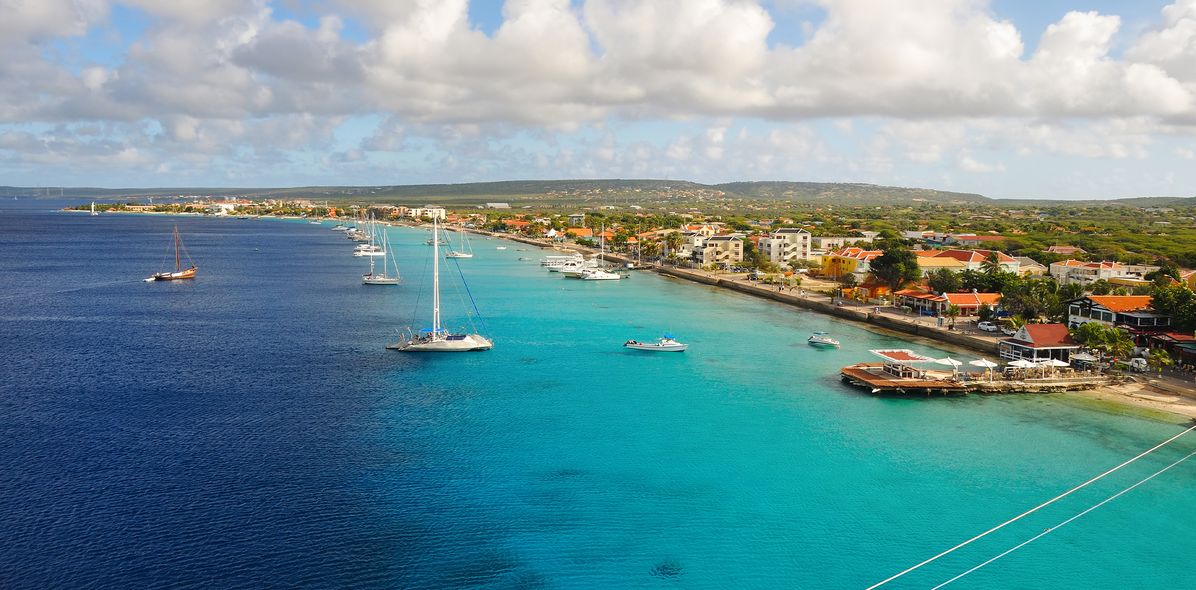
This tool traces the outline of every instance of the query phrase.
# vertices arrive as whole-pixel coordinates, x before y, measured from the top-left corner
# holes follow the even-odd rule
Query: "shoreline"
[[[818,294],[817,299],[809,293],[803,296],[792,292],[782,292],[745,281],[720,276],[704,271],[647,264],[635,269],[654,272],[661,276],[740,293],[744,295],[843,319],[863,329],[888,336],[896,336],[950,352],[989,355],[996,355],[996,341],[964,333],[903,320],[902,316],[871,311],[872,307],[855,305],[833,305],[827,295]],[[1196,423],[1196,391],[1151,381],[1141,382],[1134,380],[1127,383],[1102,385],[1091,389],[1058,393],[1038,393],[1021,395],[1057,395],[1060,399],[1097,411],[1129,415],[1152,420],[1178,424]],[[457,228],[470,233],[538,247],[543,250],[596,254],[598,250],[576,244],[558,245],[518,235],[471,228]],[[106,211],[115,213],[206,217],[201,214],[160,212]],[[257,219],[312,221],[308,218],[294,216],[253,216]],[[633,259],[619,254],[605,253],[605,257],[615,262],[634,263]],[[418,228],[428,224],[387,221],[385,225]],[[343,222],[333,218],[318,221]],[[231,216],[209,216],[235,218]]]
[[[782,292],[700,271],[648,264],[635,269],[651,271],[663,276],[736,292],[753,297],[838,317],[870,331],[890,336],[898,336],[952,352],[989,355],[996,355],[996,342],[959,332],[903,321],[898,317],[868,311],[855,306],[837,306],[821,301],[788,292]],[[1052,395],[1096,411],[1130,415],[1151,420],[1181,424],[1196,423],[1196,399],[1185,394],[1190,392],[1171,391],[1153,383],[1132,382],[1101,385],[1091,389],[1064,392],[1023,394],[1028,395]],[[465,228],[468,232],[534,246],[551,251],[573,251],[594,254],[597,250],[575,244],[562,247],[517,235]],[[618,254],[606,253],[606,258],[624,263],[636,261]],[[981,395],[1009,395],[983,392]],[[416,228],[420,224],[408,224]]]

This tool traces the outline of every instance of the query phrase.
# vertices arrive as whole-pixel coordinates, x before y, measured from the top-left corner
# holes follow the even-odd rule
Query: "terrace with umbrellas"
[[[841,369],[842,380],[852,385],[869,389],[872,393],[925,394],[960,394],[972,392],[1050,392],[1088,389],[1109,383],[1109,377],[1074,367],[1069,362],[1056,359],[1018,359],[1008,362],[1003,369],[1001,364],[985,358],[977,358],[965,361],[949,357],[935,358],[916,353],[907,349],[877,349],[868,351],[881,361],[858,363]]]

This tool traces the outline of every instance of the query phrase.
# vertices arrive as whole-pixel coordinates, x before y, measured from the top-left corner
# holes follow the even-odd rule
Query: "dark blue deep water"
[[[838,384],[837,367],[866,358],[866,348],[906,344],[813,314],[646,274],[608,285],[566,280],[543,272],[523,246],[475,238],[476,259],[461,262],[497,348],[467,355],[409,356],[382,349],[398,328],[427,317],[427,248],[420,230],[391,229],[405,280],[398,288],[360,286],[364,263],[339,232],[297,221],[61,213],[0,204],[0,588],[240,587],[379,588],[859,588],[878,581],[1098,473],[1179,430],[1176,425],[1094,410],[1053,396],[976,397],[942,400],[872,398]],[[957,583],[967,588],[1106,588],[1191,586],[1190,557],[1196,550],[1193,471],[1186,463],[1103,508]],[[908,577],[899,587],[930,587],[1129,485],[1196,446],[1187,440],[1025,521]],[[158,269],[176,222],[201,272],[195,282],[148,284],[140,280]],[[625,353],[619,343],[672,330],[693,347],[681,356]],[[816,351],[803,343],[812,330],[829,330],[845,343],[841,351]],[[470,295],[446,280],[446,316],[458,322]]]

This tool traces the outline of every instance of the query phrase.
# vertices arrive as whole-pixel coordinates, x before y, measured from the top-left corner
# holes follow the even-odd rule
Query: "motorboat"
[[[619,280],[623,278],[620,274],[597,268],[583,270],[578,278],[582,280],[588,280],[592,281],[597,280]]]
[[[624,347],[629,349],[654,352],[681,352],[687,349],[689,345],[676,341],[671,335],[666,335],[653,342],[641,342],[634,340],[630,340],[624,343]]]
[[[832,338],[825,332],[821,331],[816,331],[808,339],[808,344],[812,346],[824,348],[836,348],[840,347],[840,342]]]

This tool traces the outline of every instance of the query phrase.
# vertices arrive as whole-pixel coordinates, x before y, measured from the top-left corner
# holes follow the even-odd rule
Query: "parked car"
[[[1006,326],[1002,326],[1000,330],[1003,335],[1009,336],[1013,336],[1017,333],[1017,329],[1010,327]]]
[[[982,321],[977,324],[977,328],[982,331],[989,332],[998,332],[999,330],[997,325],[989,321]]]

